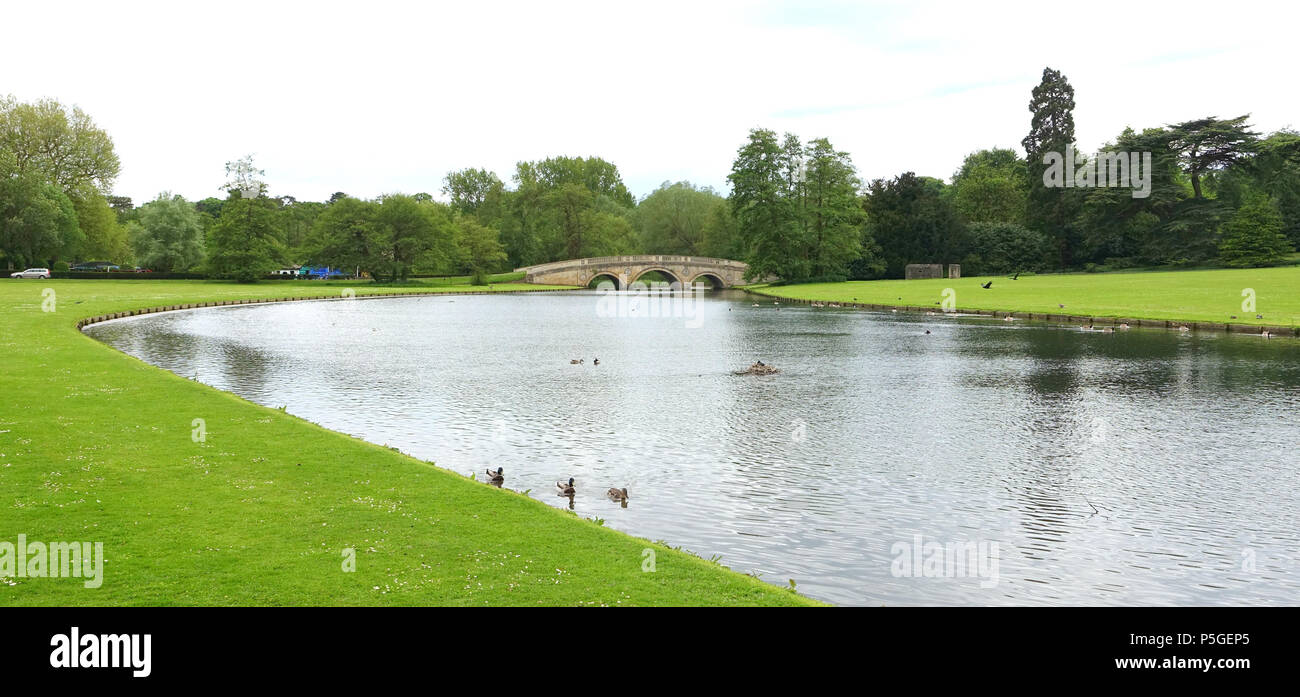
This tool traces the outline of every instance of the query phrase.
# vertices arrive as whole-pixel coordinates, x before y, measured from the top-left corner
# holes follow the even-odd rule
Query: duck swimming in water
[[[609,488],[606,495],[611,499],[617,501],[624,501],[628,500],[628,490],[625,488],[620,489],[614,488]]]
[[[571,359],[570,364],[581,364],[583,363],[585,359]]]
[[[557,482],[556,485],[559,495],[568,496],[573,496],[576,491],[574,485],[574,478],[570,477],[567,484],[561,482]]]
[[[502,467],[498,467],[498,470],[494,473],[490,468],[486,470],[486,473],[489,477],[489,482],[496,483],[501,483],[504,479]]]

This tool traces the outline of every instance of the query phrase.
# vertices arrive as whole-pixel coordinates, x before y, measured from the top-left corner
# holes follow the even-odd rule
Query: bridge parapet
[[[749,266],[743,262],[726,259],[679,255],[627,255],[574,259],[519,268],[515,271],[525,273],[525,281],[531,283],[586,286],[597,276],[608,276],[621,290],[648,271],[657,271],[684,285],[691,284],[704,280],[711,280],[716,286],[727,287],[745,283],[744,276]]]

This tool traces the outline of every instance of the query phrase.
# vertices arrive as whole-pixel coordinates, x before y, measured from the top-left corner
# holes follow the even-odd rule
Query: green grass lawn
[[[960,278],[956,279],[859,281],[781,286],[750,286],[754,292],[793,299],[938,308],[946,288],[954,289],[957,310],[993,310],[1087,316],[1264,325],[1272,327],[1300,328],[1300,266],[1254,269],[1091,274],[1025,275],[1014,281],[1005,276]],[[1252,288],[1255,294],[1255,312],[1243,311],[1243,290]],[[993,286],[986,290],[979,286],[991,280]]]
[[[102,542],[106,559],[102,588],[86,589],[79,578],[1,578],[0,605],[620,605],[703,604],[801,605],[813,601],[677,550],[626,535],[508,490],[500,490],[377,445],[360,441],[147,365],[82,335],[74,325],[83,318],[148,307],[245,298],[336,297],[348,286],[360,295],[376,292],[456,292],[471,288],[428,284],[384,288],[356,282],[295,282],[246,285],[209,281],[2,280],[0,286],[4,388],[0,399],[0,541]],[[342,571],[344,548],[356,549],[356,572]],[[205,420],[206,441],[193,442],[192,420]],[[655,552],[655,572],[643,572],[645,549]],[[502,283],[494,293],[542,287]]]

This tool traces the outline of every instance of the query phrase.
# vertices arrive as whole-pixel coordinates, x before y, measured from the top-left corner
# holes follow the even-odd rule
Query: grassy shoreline
[[[6,328],[0,343],[6,379],[0,419],[0,541],[102,541],[106,558],[102,587],[87,590],[79,578],[0,578],[0,605],[810,605],[816,602],[689,554],[614,531],[514,492],[496,489],[378,445],[350,437],[148,365],[85,336],[76,327],[81,320],[150,308],[251,299],[336,298],[348,287],[360,295],[481,291],[467,286],[420,284],[396,287],[330,282],[240,284],[206,281],[54,280],[0,283]],[[503,282],[489,292],[533,291],[548,288]],[[356,572],[343,572],[343,549],[356,549]],[[196,443],[191,436],[193,419],[204,419],[206,439]],[[646,549],[654,550],[655,572],[643,572]]]
[[[777,286],[761,284],[745,287],[751,293],[804,302],[821,302],[938,312],[948,289],[952,289],[956,310],[1064,320],[1090,318],[1102,321],[1141,320],[1186,323],[1190,328],[1257,332],[1264,328],[1286,335],[1300,335],[1300,266],[1276,268],[1097,274],[1025,275],[1014,281],[1004,276],[969,277],[958,279],[855,281]],[[1255,310],[1244,308],[1247,290],[1253,291]],[[991,288],[980,287],[991,280]]]

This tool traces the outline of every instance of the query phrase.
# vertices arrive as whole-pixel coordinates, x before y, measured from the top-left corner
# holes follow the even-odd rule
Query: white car
[[[10,278],[22,278],[29,279],[33,278],[38,279],[49,279],[51,274],[49,269],[45,268],[30,268],[23,271],[12,273]]]

